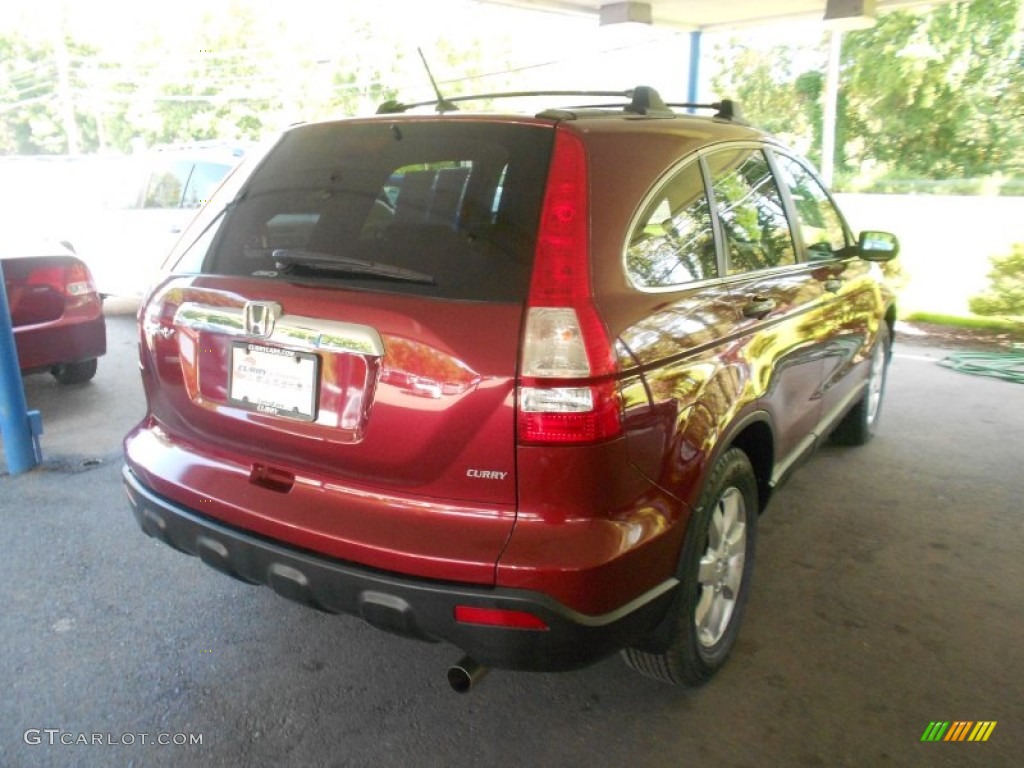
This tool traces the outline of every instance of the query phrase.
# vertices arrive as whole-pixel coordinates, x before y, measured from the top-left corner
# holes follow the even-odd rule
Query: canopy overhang
[[[721,0],[648,0],[641,2],[610,0],[603,2],[596,0],[476,0],[482,3],[590,17],[600,24],[639,23],[691,31],[712,31],[793,21],[818,20],[846,29],[870,25],[876,13],[916,6],[936,5],[948,0],[830,0],[734,0],[726,3]]]

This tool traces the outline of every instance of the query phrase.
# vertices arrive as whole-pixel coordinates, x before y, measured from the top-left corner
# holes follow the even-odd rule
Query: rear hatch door
[[[373,564],[436,573],[422,564],[430,560],[474,563],[476,581],[488,579],[515,520],[515,381],[522,319],[552,133],[547,123],[407,118],[402,123],[374,120],[308,126],[290,131],[243,183],[227,187],[228,204],[217,200],[181,239],[174,272],[150,297],[142,312],[144,342],[154,371],[148,391],[152,416],[174,439],[245,464],[254,484],[296,493],[311,484],[352,503],[302,516],[289,505],[227,497],[215,487],[204,489],[235,516],[229,521],[280,535],[283,522],[329,540],[332,554]],[[364,512],[371,507],[377,524],[367,525]],[[300,531],[294,541],[312,541]]]

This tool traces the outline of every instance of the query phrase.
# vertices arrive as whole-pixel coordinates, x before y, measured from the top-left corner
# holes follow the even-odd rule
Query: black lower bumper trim
[[[596,616],[583,615],[538,592],[454,584],[391,574],[324,557],[224,525],[154,494],[126,465],[123,476],[136,519],[144,532],[180,551],[200,558],[206,564],[243,582],[268,585],[278,594],[321,611],[359,616],[372,625],[386,631],[431,642],[444,641],[454,645],[481,664],[489,667],[541,671],[567,670],[589,665],[648,634],[657,625],[672,600],[674,579],[611,614]],[[457,623],[454,619],[455,605],[525,611],[545,620],[548,630],[512,629]]]

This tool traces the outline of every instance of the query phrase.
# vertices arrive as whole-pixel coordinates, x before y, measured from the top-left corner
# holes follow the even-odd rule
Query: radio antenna
[[[433,76],[428,63],[422,49],[418,47],[417,50],[437,98],[436,107],[436,111],[439,113],[450,111],[458,111],[458,107],[453,103],[444,98]]]

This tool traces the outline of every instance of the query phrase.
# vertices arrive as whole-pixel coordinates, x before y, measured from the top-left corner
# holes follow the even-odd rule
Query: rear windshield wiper
[[[437,285],[433,276],[414,270],[387,264],[313,251],[290,249],[274,249],[271,255],[278,268],[287,271],[309,271],[331,275],[362,276],[428,285]]]

